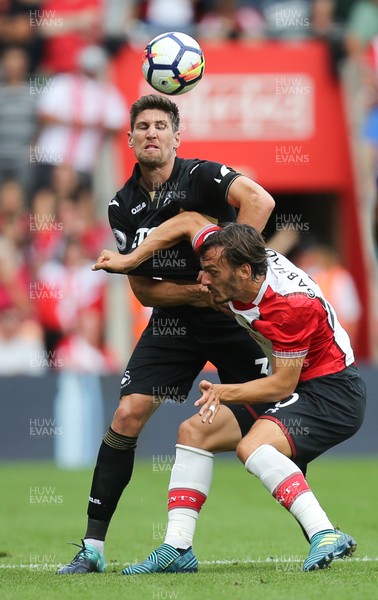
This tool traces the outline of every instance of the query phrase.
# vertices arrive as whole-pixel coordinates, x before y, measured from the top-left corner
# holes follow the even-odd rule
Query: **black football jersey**
[[[118,249],[121,254],[127,254],[142,243],[146,236],[158,225],[182,211],[195,211],[207,216],[212,222],[221,223],[236,221],[236,210],[226,202],[229,186],[240,174],[220,163],[195,159],[183,159],[176,157],[173,170],[169,179],[157,189],[152,197],[138,182],[141,175],[139,164],[135,165],[132,176],[110,202],[108,214],[111,227],[115,236]],[[195,280],[200,268],[199,262],[189,242],[184,241],[169,250],[161,251],[130,274],[159,278]]]

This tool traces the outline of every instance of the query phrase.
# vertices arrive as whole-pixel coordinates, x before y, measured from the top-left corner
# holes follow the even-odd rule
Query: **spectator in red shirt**
[[[40,26],[42,35],[45,39],[44,54],[41,67],[44,71],[52,74],[64,72],[75,72],[78,56],[85,47],[101,41],[102,33],[102,12],[103,4],[102,0],[46,0],[37,12],[36,19]]]

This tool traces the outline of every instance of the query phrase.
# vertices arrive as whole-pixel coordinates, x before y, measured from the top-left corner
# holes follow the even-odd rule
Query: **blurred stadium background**
[[[378,341],[377,193],[378,103],[378,4],[369,0],[206,0],[188,1],[84,0],[0,1],[0,381],[2,416],[0,427],[0,460],[52,460],[64,468],[92,467],[101,437],[118,402],[120,378],[129,355],[151,312],[138,304],[129,289],[126,277],[90,272],[90,266],[103,247],[116,248],[107,221],[107,204],[131,172],[135,160],[126,143],[128,108],[141,95],[152,91],[143,80],[140,67],[145,42],[165,30],[185,31],[199,39],[207,59],[205,76],[194,91],[176,99],[181,113],[183,136],[180,155],[221,161],[257,180],[273,194],[277,205],[264,233],[318,279],[350,334],[369,389],[368,413],[361,433],[333,453],[378,454],[374,425],[377,421]],[[178,423],[193,412],[195,385],[188,401],[181,406],[168,402],[157,412],[141,437],[138,456],[171,455]],[[209,376],[216,376],[208,365]]]

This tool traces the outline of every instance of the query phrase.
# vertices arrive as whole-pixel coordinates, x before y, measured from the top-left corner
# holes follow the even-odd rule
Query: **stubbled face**
[[[154,168],[163,167],[174,159],[176,152],[180,142],[180,133],[173,131],[172,124],[168,114],[163,111],[149,109],[143,111],[137,116],[133,131],[128,133],[129,139],[129,146],[134,149],[135,156],[141,165]]]
[[[222,247],[214,247],[209,250],[201,260],[202,269],[201,284],[206,286],[210,292],[215,303],[220,304],[227,302],[233,299],[237,299],[240,293],[240,289],[237,275],[224,258],[222,258]]]

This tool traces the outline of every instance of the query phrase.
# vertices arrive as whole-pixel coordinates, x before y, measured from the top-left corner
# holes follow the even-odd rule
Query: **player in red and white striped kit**
[[[177,216],[156,229],[139,248],[136,256],[129,255],[121,265],[118,256],[104,251],[95,267],[125,272],[129,269],[128,262],[142,261],[154,251],[167,247],[182,237],[190,237],[200,257],[203,270],[201,283],[209,290],[216,305],[227,306],[236,319],[261,346],[269,359],[271,371],[266,378],[244,383],[216,384],[203,380],[200,384],[201,397],[196,403],[204,428],[202,437],[184,424],[180,427],[175,465],[172,470],[169,492],[169,519],[165,543],[141,564],[128,567],[122,572],[129,574],[169,571],[169,560],[174,560],[174,551],[182,552],[191,547],[197,516],[206,498],[213,452],[234,448],[248,471],[258,477],[271,494],[296,518],[311,543],[310,552],[303,566],[304,571],[326,568],[334,558],[343,558],[352,554],[357,545],[352,537],[335,529],[305,480],[307,464],[330,448],[352,436],[362,425],[365,406],[365,387],[356,367],[348,336],[339,323],[336,314],[312,279],[283,256],[267,248],[260,234],[249,225],[231,224],[222,229],[210,224],[200,215],[188,213]],[[230,416],[227,405],[239,405],[242,417],[238,419],[240,432],[230,427],[229,440],[217,435],[217,421],[223,425]]]

